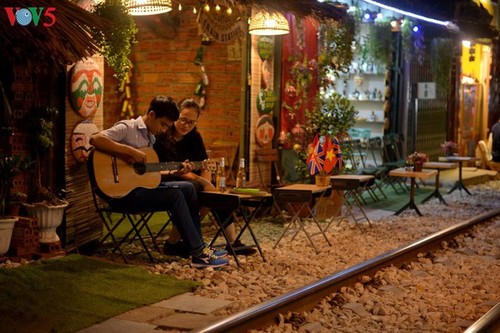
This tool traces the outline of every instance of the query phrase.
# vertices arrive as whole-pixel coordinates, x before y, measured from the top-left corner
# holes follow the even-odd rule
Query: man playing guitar
[[[152,211],[163,211],[168,210],[171,214],[172,220],[189,248],[192,258],[192,267],[220,267],[228,264],[227,251],[212,249],[205,244],[202,237],[195,187],[189,182],[175,182],[161,183],[157,186],[152,185],[138,184],[129,192],[121,196],[111,196],[110,203],[124,207],[132,207],[137,210]],[[136,174],[149,171],[140,169],[140,165],[147,165],[152,155],[148,155],[148,148],[152,147],[155,141],[155,136],[166,131],[179,118],[179,111],[175,102],[172,98],[164,96],[156,96],[151,102],[146,114],[135,119],[119,121],[112,127],[91,136],[90,143],[99,151],[109,156],[110,173],[109,177],[101,177],[101,179],[110,179],[110,183],[115,184],[125,182],[119,171],[119,163],[125,163],[131,166]],[[193,167],[188,163],[183,163],[182,169],[174,171],[161,169],[156,173],[159,178],[163,174],[189,172]]]

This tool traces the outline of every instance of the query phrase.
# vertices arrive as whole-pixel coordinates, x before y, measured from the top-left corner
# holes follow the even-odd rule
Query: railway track
[[[496,209],[450,227],[396,249],[390,251],[354,266],[326,277],[311,284],[302,287],[283,295],[274,298],[217,322],[195,332],[203,333],[222,332],[244,332],[249,330],[262,328],[275,324],[279,315],[294,312],[308,311],[315,307],[327,296],[337,292],[343,287],[351,286],[360,281],[362,276],[373,276],[377,271],[390,266],[400,266],[416,259],[418,254],[440,248],[442,242],[451,240],[457,235],[465,233],[474,227],[486,222],[495,217],[500,215],[500,209]],[[469,332],[491,332],[490,328],[495,327],[499,330],[500,310],[497,306],[475,324],[478,329],[471,327]],[[497,323],[492,325],[491,320]],[[489,330],[484,330],[485,326]]]

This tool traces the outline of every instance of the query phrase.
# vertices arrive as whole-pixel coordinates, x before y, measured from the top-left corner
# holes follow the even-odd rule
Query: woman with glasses
[[[201,135],[197,129],[196,126],[200,113],[200,106],[194,99],[188,98],[180,101],[178,104],[180,112],[178,119],[168,131],[158,136],[154,146],[155,151],[156,151],[161,162],[182,161],[205,161],[208,157],[205,146]],[[196,170],[178,176],[174,179],[168,178],[164,180],[177,180],[181,179],[193,182],[197,191],[214,191],[215,187],[211,182],[212,178],[211,173],[206,170]],[[184,256],[188,255],[186,248],[181,240],[178,231],[173,227],[168,239],[165,243],[164,249],[164,253],[169,255]],[[236,234],[234,224],[231,224],[226,227],[226,232],[230,241],[232,241],[236,238]],[[250,255],[257,251],[252,248],[236,251],[237,254]],[[241,247],[246,245],[239,243],[237,244],[233,243],[233,247]],[[217,212],[222,216],[225,212]]]

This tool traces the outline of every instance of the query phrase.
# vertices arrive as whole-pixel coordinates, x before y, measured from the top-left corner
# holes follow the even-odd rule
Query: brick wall
[[[194,90],[201,78],[200,67],[193,63],[201,43],[195,16],[192,11],[183,4],[185,8],[181,13],[176,8],[162,19],[147,17],[135,19],[139,30],[137,37],[138,43],[133,46],[132,60],[133,66],[130,84],[131,101],[135,115],[144,114],[150,101],[155,95],[162,94],[171,96],[177,100],[187,97],[195,97]],[[200,117],[198,127],[208,148],[215,141],[238,143],[240,139],[240,126],[241,90],[242,84],[241,80],[242,62],[238,59],[229,59],[228,52],[231,45],[214,42],[204,47],[203,62],[210,82],[207,91],[207,106]],[[112,77],[113,71],[107,67],[104,109],[104,128],[108,127],[121,118],[121,103],[116,92],[118,82]],[[239,41],[240,50],[245,41]]]

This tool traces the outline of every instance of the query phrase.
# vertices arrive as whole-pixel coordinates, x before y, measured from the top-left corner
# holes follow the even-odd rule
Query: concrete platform
[[[482,169],[474,167],[463,167],[462,172],[462,178],[465,185],[474,185],[483,183],[494,179],[499,176],[498,172],[490,170]],[[459,172],[458,167],[457,169],[453,169],[441,171],[440,177],[441,187],[452,187],[459,178]],[[434,179],[430,178],[425,180],[425,184],[434,184]]]
[[[124,332],[131,333],[164,332],[181,330],[183,331],[197,329],[208,326],[212,322],[220,320],[221,318],[213,314],[216,311],[231,305],[232,302],[224,300],[207,298],[195,295],[191,293],[185,293],[163,301],[147,306],[132,310],[110,319],[77,332],[78,333],[120,333]]]

